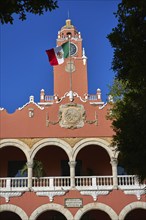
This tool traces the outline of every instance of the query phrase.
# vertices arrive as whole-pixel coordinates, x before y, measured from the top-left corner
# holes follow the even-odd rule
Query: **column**
[[[75,170],[76,162],[75,161],[71,161],[68,163],[70,167],[70,173],[71,183],[71,187],[74,188],[75,186]]]
[[[112,168],[113,181],[113,185],[114,189],[117,189],[118,187],[118,183],[117,170],[117,165],[118,163],[117,158],[112,158],[110,164],[111,162]]]
[[[32,188],[32,179],[33,167],[33,163],[31,162],[27,162],[28,174],[28,187],[29,189]]]

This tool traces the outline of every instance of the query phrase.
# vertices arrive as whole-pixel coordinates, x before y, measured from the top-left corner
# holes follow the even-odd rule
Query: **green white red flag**
[[[67,42],[63,44],[62,45],[55,48],[54,48],[47,50],[46,49],[46,53],[47,53],[50,64],[51,65],[53,66],[62,64],[63,63],[65,58],[69,57],[69,42]]]

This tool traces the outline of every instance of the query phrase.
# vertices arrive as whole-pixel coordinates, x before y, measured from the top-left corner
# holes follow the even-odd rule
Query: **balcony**
[[[71,187],[70,177],[45,177],[37,178],[33,177],[32,180],[32,190],[37,191],[43,191],[41,190],[47,191],[52,190],[50,191],[54,190],[52,191],[60,190],[64,190],[66,191],[72,188]]]
[[[21,196],[24,192],[29,191],[28,184],[28,179],[27,177],[23,178],[25,177],[17,178],[11,178],[7,177],[9,178],[0,178],[0,197],[4,197],[6,202],[9,202],[11,196],[12,197],[16,197]]]
[[[16,177],[12,178],[9,178],[10,177],[6,178],[0,178],[0,192],[9,191],[28,191],[28,181],[27,177],[23,177],[19,178],[20,177],[14,178]]]
[[[78,176],[76,177],[75,178],[75,187],[77,190],[98,189],[113,189],[113,176]],[[32,190],[39,191],[43,189],[44,190],[59,190],[63,189],[66,190],[70,190],[71,188],[71,184],[70,177],[43,177],[37,178],[33,177],[32,180]],[[28,178],[26,177],[11,177],[13,178],[8,177],[6,178],[0,178],[0,192],[5,191],[28,191]],[[118,176],[118,188],[123,190],[124,189],[129,189],[142,188],[146,187],[146,183],[140,184],[138,180],[137,176],[133,175],[120,175],[122,176]]]
[[[33,177],[31,181],[32,187],[31,185],[31,189],[28,185],[28,179],[27,177],[23,177],[11,178],[7,177],[9,178],[0,178],[0,196],[5,198],[8,203],[10,197],[17,196],[21,196],[23,192],[30,191],[34,191],[39,196],[48,196],[51,202],[53,200],[53,196],[59,195],[63,195],[69,190],[72,188],[71,183],[71,178],[69,177],[45,177],[37,178]],[[74,189],[79,190],[82,195],[91,195],[93,198],[95,202],[96,200],[98,195],[106,195],[115,188],[113,182],[113,176],[76,176],[74,180]],[[140,184],[136,175],[122,175],[117,177],[117,181],[118,185],[117,188],[123,190],[125,194],[133,194],[137,196],[137,199],[140,199],[140,196],[145,193],[146,183]]]

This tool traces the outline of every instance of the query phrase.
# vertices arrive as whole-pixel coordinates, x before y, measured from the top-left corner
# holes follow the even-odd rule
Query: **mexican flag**
[[[62,45],[55,48],[49,49],[51,50],[46,50],[46,52],[48,56],[50,64],[51,65],[53,66],[62,64],[63,63],[65,58],[69,57],[69,42],[67,42],[63,44]]]

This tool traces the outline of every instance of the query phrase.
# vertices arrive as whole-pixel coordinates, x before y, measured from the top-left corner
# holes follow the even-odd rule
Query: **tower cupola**
[[[58,39],[62,40],[66,39],[66,41],[69,37],[75,39],[73,38],[77,39],[82,37],[81,36],[80,31],[79,33],[73,24],[72,26],[72,23],[70,19],[67,19],[65,24],[58,33]]]

